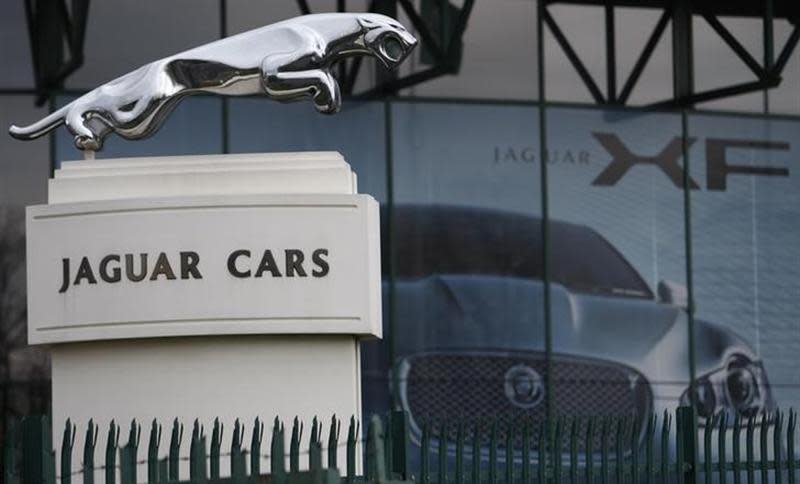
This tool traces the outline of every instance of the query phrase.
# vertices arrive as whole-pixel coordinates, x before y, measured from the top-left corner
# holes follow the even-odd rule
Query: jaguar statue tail
[[[64,123],[68,105],[49,115],[37,122],[30,125],[21,127],[14,125],[10,126],[9,132],[14,138],[22,140],[30,140],[38,138],[49,132]]]

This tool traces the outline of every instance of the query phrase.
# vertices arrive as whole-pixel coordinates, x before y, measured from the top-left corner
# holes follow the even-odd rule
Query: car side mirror
[[[685,309],[688,308],[688,292],[686,287],[680,284],[667,280],[661,280],[658,284],[657,289],[659,300],[664,303],[680,307]]]

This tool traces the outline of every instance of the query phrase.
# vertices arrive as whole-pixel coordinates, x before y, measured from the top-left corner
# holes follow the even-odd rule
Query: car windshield
[[[638,274],[614,247],[595,231],[583,226],[554,222],[551,226],[551,262],[552,280],[576,291],[599,293],[609,293],[621,296],[652,298],[651,291]]]
[[[419,278],[437,274],[461,274],[492,275],[542,280],[541,245],[541,220],[537,217],[488,210],[438,206],[402,206],[394,206],[390,222],[384,214],[382,232],[384,253],[383,267],[386,272],[390,267],[395,278]],[[630,297],[653,298],[652,293],[636,271],[612,245],[590,228],[553,220],[550,224],[551,256],[550,262],[551,280],[574,291]],[[388,229],[392,232],[391,242],[387,244]],[[387,249],[391,250],[393,256],[390,261]]]

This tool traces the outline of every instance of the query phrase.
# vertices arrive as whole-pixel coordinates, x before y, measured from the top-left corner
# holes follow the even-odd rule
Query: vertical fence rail
[[[797,414],[792,410],[741,417],[722,414],[700,421],[692,408],[679,408],[675,414],[675,433],[672,429],[673,415],[637,417],[565,417],[536,421],[528,417],[492,418],[469,422],[462,419],[431,418],[422,423],[419,438],[413,437],[407,414],[392,411],[384,420],[372,418],[362,438],[359,423],[351,417],[346,442],[340,443],[341,421],[334,416],[328,425],[316,417],[305,440],[303,423],[295,417],[288,440],[281,420],[277,417],[272,425],[269,452],[263,452],[264,422],[256,417],[249,429],[236,419],[230,438],[230,476],[233,482],[267,474],[275,484],[400,483],[471,484],[640,483],[795,483],[798,464],[795,448]],[[11,423],[3,446],[4,482],[26,484],[70,484],[77,480],[93,484],[96,471],[104,476],[106,483],[132,484],[139,481],[137,470],[146,464],[146,482],[204,482],[225,479],[229,469],[221,469],[225,430],[219,419],[214,420],[210,441],[199,419],[193,422],[187,457],[180,452],[184,425],[174,419],[168,449],[161,446],[162,426],[154,419],[150,424],[146,460],[137,460],[142,426],[132,420],[125,444],[120,446],[121,427],[114,421],[109,422],[102,465],[94,460],[99,427],[90,419],[85,432],[82,457],[76,468],[74,443],[79,428],[69,419],[61,430],[59,472],[55,473],[55,456],[48,417],[31,417]],[[346,454],[345,472],[341,475],[337,469],[340,444]],[[363,449],[363,474],[357,474],[360,439],[367,442]],[[188,465],[189,474],[181,476],[180,465]],[[269,459],[269,470],[262,469],[263,458]],[[412,475],[411,460],[417,462],[416,475]],[[418,460],[408,453],[416,447]]]
[[[61,482],[63,484],[71,484],[72,462],[72,453],[75,437],[75,428],[70,419],[67,419],[62,439],[61,456],[60,462]]]
[[[797,415],[793,410],[790,410],[787,428],[787,451],[788,473],[788,480],[789,484],[795,484],[795,453],[794,448],[795,430]]]

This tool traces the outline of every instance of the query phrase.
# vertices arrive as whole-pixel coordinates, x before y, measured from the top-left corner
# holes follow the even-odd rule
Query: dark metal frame
[[[800,7],[777,0],[765,0],[760,12],[751,5],[737,9],[732,6],[735,2],[677,0],[669,2],[642,2],[638,6],[662,9],[662,14],[651,33],[621,90],[617,91],[614,8],[621,6],[636,6],[623,0],[607,0],[578,2],[572,1],[546,0],[542,15],[544,22],[590,93],[595,103],[607,105],[623,105],[627,103],[667,26],[672,20],[673,80],[674,97],[647,106],[651,108],[687,108],[706,101],[774,88],[780,84],[782,72],[800,40]],[[605,10],[605,28],[607,90],[604,94],[547,8],[555,3],[577,3],[603,6]],[[692,15],[700,15],[754,74],[756,80],[698,92],[694,92],[693,79]],[[759,63],[723,24],[718,18],[723,15],[761,16],[763,20],[764,50],[763,62]],[[775,59],[774,18],[786,18],[793,24],[793,31]]]
[[[32,60],[36,90],[36,105],[41,106],[48,101],[48,93],[61,88],[65,79],[83,64],[83,50],[89,7],[89,0],[72,0],[69,9],[65,0],[25,0],[24,4],[32,54]],[[66,45],[69,55],[66,61],[62,59],[63,51],[54,47],[56,44],[60,46]]]
[[[539,10],[542,22],[551,33],[585,85],[595,103],[602,105],[626,105],[643,72],[650,60],[670,21],[672,25],[673,97],[646,107],[661,109],[693,107],[697,103],[758,91],[766,91],[781,84],[782,72],[800,41],[800,5],[794,0],[766,0],[761,4],[732,0],[641,0],[543,0],[543,8]],[[62,90],[64,80],[83,64],[83,48],[90,0],[24,0],[26,17],[30,38],[38,107],[46,103],[49,93]],[[457,73],[461,44],[475,0],[465,0],[447,40],[438,38],[411,0],[371,0],[368,10],[396,17],[401,9],[422,40],[421,47],[434,61],[433,66],[398,78],[396,73],[378,72],[376,86],[354,95],[355,84],[362,65],[360,57],[342,63],[336,73],[345,96],[365,99],[396,95],[400,90],[441,76]],[[693,62],[692,19],[694,15],[701,16],[755,76],[754,80],[695,93],[693,83]],[[603,92],[548,9],[552,4],[573,4],[602,6],[605,14],[606,87]],[[662,13],[620,90],[617,77],[615,7],[636,7],[660,9]],[[761,62],[754,58],[722,23],[719,16],[757,16],[763,19],[764,54]],[[793,25],[793,30],[784,45],[776,51],[774,35],[774,22],[776,18],[788,19]],[[225,36],[226,0],[221,0],[221,37]],[[295,0],[301,14],[312,13],[307,0]],[[56,43],[65,45],[69,58],[62,60],[63,52],[50,47]],[[347,11],[347,0],[336,0],[337,11]],[[765,109],[769,98],[765,95]]]

